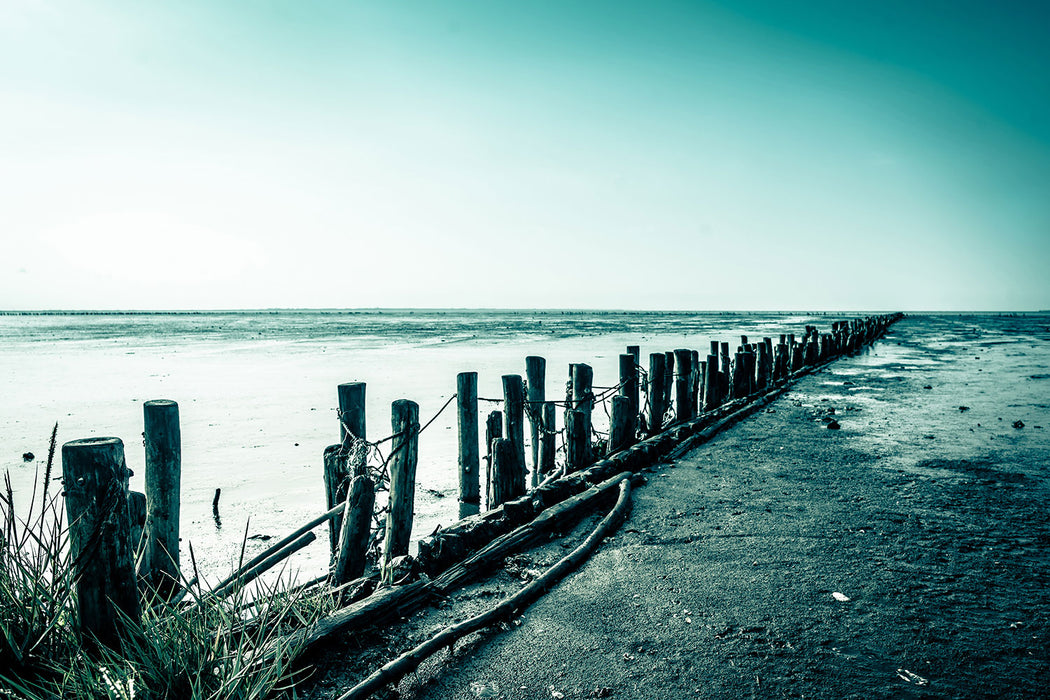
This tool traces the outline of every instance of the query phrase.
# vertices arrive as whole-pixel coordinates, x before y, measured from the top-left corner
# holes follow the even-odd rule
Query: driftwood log
[[[626,517],[630,507],[630,480],[625,478],[618,481],[619,497],[614,508],[598,525],[586,540],[542,575],[493,608],[486,612],[448,627],[427,641],[380,668],[345,694],[338,700],[362,700],[386,684],[398,682],[401,678],[417,669],[422,662],[442,648],[449,647],[464,636],[501,620],[508,619],[534,602],[569,573],[578,568],[596,549],[602,540],[620,525]]]
[[[304,650],[343,631],[382,624],[391,619],[404,616],[481,574],[489,571],[505,557],[541,540],[550,533],[566,527],[591,509],[595,501],[612,493],[631,474],[622,473],[546,510],[530,522],[494,540],[438,577],[428,581],[421,580],[399,586],[381,588],[369,597],[348,606],[322,619],[309,628],[295,632],[263,651],[258,661],[263,662],[273,657],[279,648],[297,648]]]

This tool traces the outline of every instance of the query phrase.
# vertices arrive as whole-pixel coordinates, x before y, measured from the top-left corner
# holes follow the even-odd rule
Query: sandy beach
[[[477,633],[435,656],[396,688],[402,698],[724,698],[728,697],[917,698],[1044,698],[1050,685],[1050,554],[1050,481],[1045,468],[1050,449],[1050,326],[1046,317],[910,317],[900,322],[870,352],[838,362],[804,379],[766,408],[677,461],[646,472],[647,484],[635,490],[632,515],[586,564],[511,623]],[[597,515],[563,537],[506,561],[501,571],[392,628],[340,640],[309,660],[315,666],[310,698],[336,698],[372,669],[451,623],[486,609],[552,564],[590,530]]]

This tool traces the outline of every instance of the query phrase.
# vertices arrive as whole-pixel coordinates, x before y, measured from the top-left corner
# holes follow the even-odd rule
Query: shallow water
[[[822,375],[824,386],[836,388],[835,393],[799,395],[799,399],[818,409],[829,396],[837,408],[841,431],[859,448],[878,457],[880,468],[895,469],[927,477],[944,476],[941,462],[964,461],[1003,464],[1015,449],[1050,455],[1050,376],[1045,376],[1050,363],[1050,315],[1017,317],[989,315],[947,315],[911,316],[895,325],[885,339],[857,358],[831,365]],[[841,390],[848,380],[848,401],[843,405]],[[1015,420],[1024,424],[1024,428],[1014,428]]]

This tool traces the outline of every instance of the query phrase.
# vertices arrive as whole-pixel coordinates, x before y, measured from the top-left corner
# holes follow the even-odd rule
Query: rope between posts
[[[396,438],[420,434],[430,426],[448,407],[457,397],[458,393],[453,393],[439,410],[421,427],[417,425],[374,441],[369,441],[352,434],[343,420],[341,412],[336,412],[350,442],[348,460],[354,452],[363,451],[366,465],[372,460],[372,466],[365,466],[372,477],[376,493],[389,491],[389,462],[408,442],[402,442],[384,457],[381,447],[384,443],[392,441]],[[389,510],[389,503],[373,508],[372,519],[373,524],[367,548],[376,558],[385,534],[385,517]],[[348,476],[353,471],[348,469]]]

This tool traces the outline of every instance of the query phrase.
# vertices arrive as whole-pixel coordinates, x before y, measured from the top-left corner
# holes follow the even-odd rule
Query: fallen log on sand
[[[435,636],[380,668],[339,698],[339,700],[362,700],[386,684],[398,682],[404,676],[414,671],[430,656],[444,647],[451,648],[454,643],[463,637],[498,621],[507,619],[536,600],[568,574],[580,566],[594,551],[602,540],[623,522],[630,508],[630,480],[625,476],[618,479],[619,497],[615,506],[583,543],[532,582],[490,610],[446,628]]]

